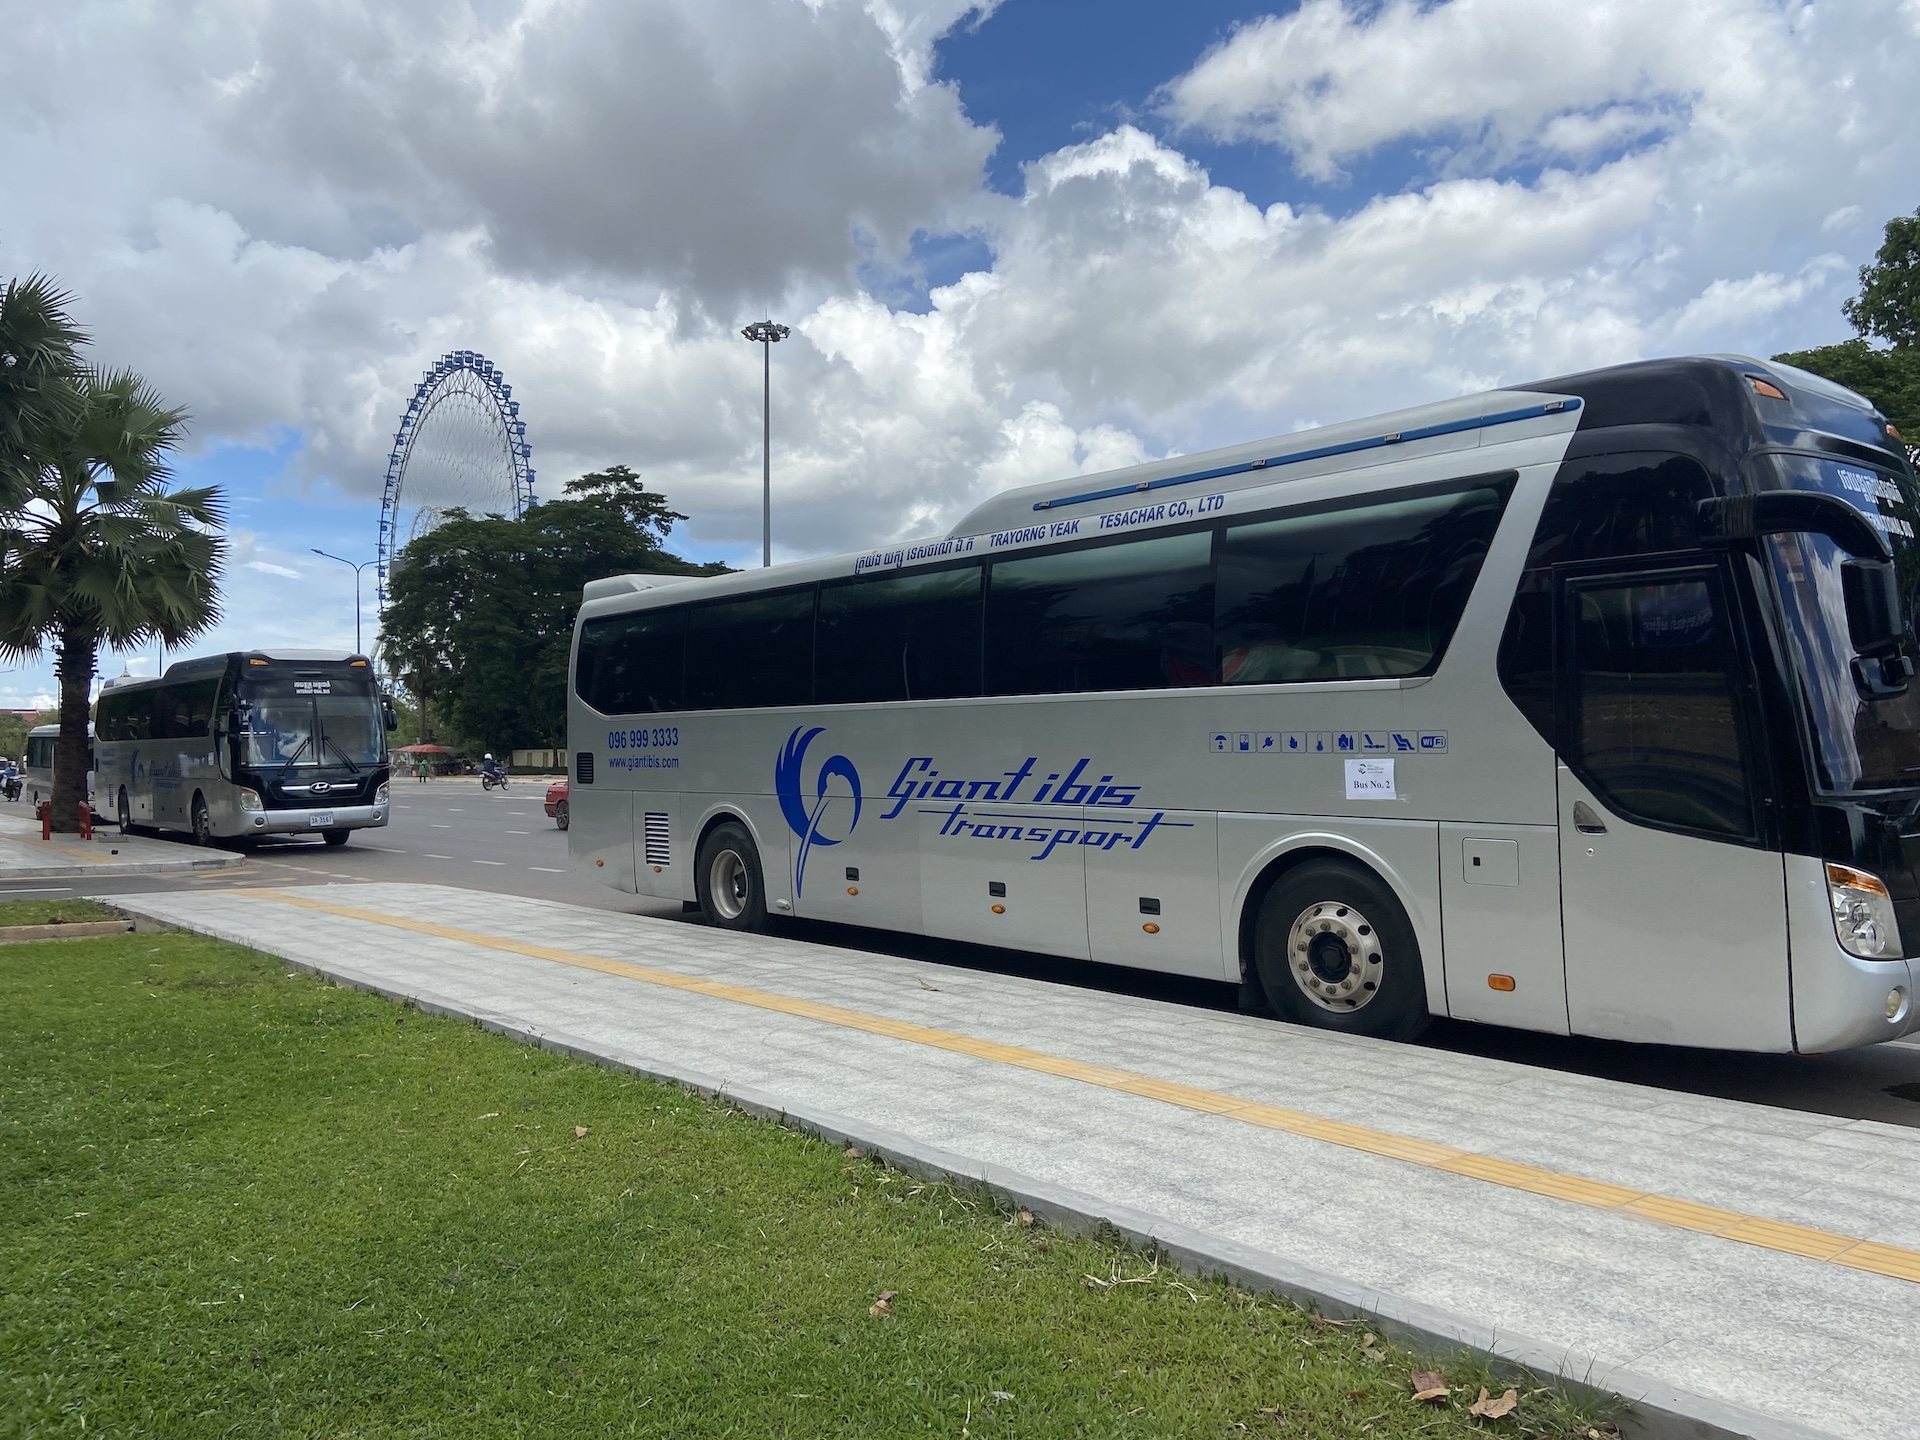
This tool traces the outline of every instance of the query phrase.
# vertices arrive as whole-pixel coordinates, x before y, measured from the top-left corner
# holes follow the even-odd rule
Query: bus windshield
[[[1815,786],[1828,793],[1920,786],[1920,681],[1901,695],[1874,700],[1863,696],[1851,670],[1856,654],[1850,642],[1840,567],[1847,556],[1826,536],[1797,533],[1769,537],[1766,543],[1771,574],[1796,672],[1794,677],[1811,746]],[[1755,463],[1766,467],[1760,482],[1767,487],[1821,490],[1847,499],[1877,524],[1891,545],[1901,593],[1909,605],[1908,658],[1920,659],[1911,628],[1911,606],[1920,582],[1920,503],[1912,476],[1853,462],[1794,455],[1775,455]]]
[[[244,764],[257,767],[341,767],[357,771],[383,762],[385,734],[379,703],[370,683],[360,678],[278,678],[248,683],[242,691],[242,729]]]

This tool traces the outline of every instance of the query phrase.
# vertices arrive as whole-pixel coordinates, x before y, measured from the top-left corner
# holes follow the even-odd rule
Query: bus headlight
[[[1876,875],[1846,866],[1830,863],[1825,866],[1835,930],[1840,944],[1847,952],[1860,958],[1897,959],[1903,956],[1896,917],[1887,887]]]
[[[236,790],[239,806],[243,812],[255,812],[264,810],[262,799],[258,792],[252,789],[243,787]]]
[[[377,788],[374,798],[374,803],[377,807],[389,804],[390,792],[389,782],[382,782]]]

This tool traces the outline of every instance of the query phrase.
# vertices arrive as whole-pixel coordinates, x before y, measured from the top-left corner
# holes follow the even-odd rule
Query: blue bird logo
[[[852,761],[844,755],[832,755],[822,762],[816,778],[811,801],[802,794],[802,775],[807,749],[825,727],[794,728],[775,763],[775,789],[784,817],[800,843],[795,864],[795,897],[803,893],[803,880],[807,857],[812,847],[837,845],[847,836],[831,837],[820,833],[819,822],[829,797],[829,781],[837,775],[847,783],[853,803],[851,820],[847,828],[849,837],[857,826],[863,804],[860,777]]]

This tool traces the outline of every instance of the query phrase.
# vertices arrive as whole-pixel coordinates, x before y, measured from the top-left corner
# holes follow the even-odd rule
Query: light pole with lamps
[[[753,322],[742,330],[743,338],[763,345],[763,568],[770,567],[771,542],[770,427],[770,345],[790,336],[790,327],[768,321]]]
[[[377,563],[377,561],[363,562],[359,564],[317,548],[311,546],[312,553],[348,565],[355,571],[356,622],[356,636],[355,655],[364,654],[361,645],[361,572],[367,567]]]

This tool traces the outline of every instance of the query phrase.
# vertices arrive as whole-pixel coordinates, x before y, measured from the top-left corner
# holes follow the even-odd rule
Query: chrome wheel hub
[[[715,855],[710,870],[709,887],[712,904],[717,914],[725,920],[736,920],[745,912],[750,896],[750,874],[742,856],[729,848]]]
[[[1349,1013],[1362,1008],[1378,994],[1384,968],[1380,938],[1370,921],[1352,906],[1326,900],[1306,907],[1294,921],[1287,938],[1287,968],[1301,992],[1318,1007],[1338,1013]]]

